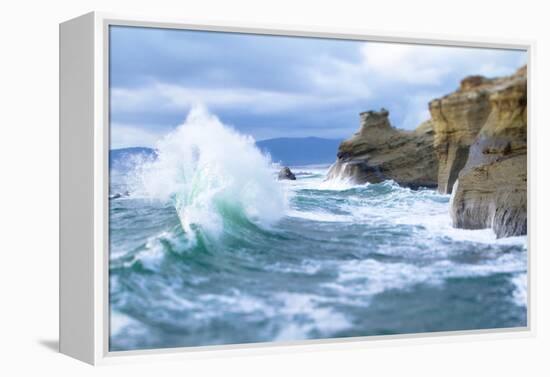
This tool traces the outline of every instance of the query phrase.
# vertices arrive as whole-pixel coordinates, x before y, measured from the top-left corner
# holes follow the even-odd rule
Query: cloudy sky
[[[225,123],[260,140],[277,137],[299,137],[312,136],[340,139],[349,137],[358,127],[358,112],[384,107],[389,110],[392,124],[397,127],[411,129],[429,117],[427,102],[455,90],[463,77],[474,73],[491,77],[511,74],[527,60],[525,52],[515,51],[429,46],[304,38],[128,27],[111,27],[110,55],[111,97],[111,147],[153,146],[158,139],[182,122],[193,104],[204,104]]]

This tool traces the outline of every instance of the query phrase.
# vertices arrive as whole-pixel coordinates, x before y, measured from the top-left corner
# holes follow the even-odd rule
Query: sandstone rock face
[[[480,76],[466,77],[462,82],[459,90],[442,98],[431,101],[429,107],[434,128],[434,146],[439,160],[438,177],[438,192],[443,193],[450,193],[460,171],[465,165],[468,158],[469,148],[489,116],[490,109],[488,89],[491,85],[491,81]]]
[[[494,79],[489,79],[482,76],[469,76],[462,80],[457,91],[441,98],[432,100],[429,104],[434,130],[434,146],[439,160],[438,175],[438,192],[450,194],[454,185],[459,173],[465,165],[470,151],[470,147],[474,142],[481,129],[487,123],[491,108],[490,96],[501,86],[506,86],[509,81],[519,77],[525,78],[526,72],[526,67],[522,67],[514,76]]]
[[[337,155],[337,161],[331,166],[326,179],[337,179],[348,180],[358,184],[367,182],[376,183],[391,179],[401,185],[413,188],[424,187],[437,187],[437,158],[433,146],[433,129],[432,122],[428,121],[422,124],[414,131],[399,130],[391,126],[388,117],[389,113],[385,108],[378,111],[368,111],[360,114],[361,121],[359,130],[349,139],[341,143]]]
[[[456,126],[456,111],[452,122],[446,122],[438,117],[440,133],[436,130],[436,143],[443,166],[439,171],[439,184],[454,184],[451,206],[451,214],[454,226],[469,229],[492,228],[498,237],[521,235],[527,234],[527,88],[526,71],[523,67],[513,76],[495,80],[484,80],[482,85],[469,89],[483,104],[477,106],[476,115],[469,118],[474,120],[460,128]],[[463,162],[447,151],[458,150],[468,142],[474,129],[482,118],[486,119],[469,147],[466,160],[456,182],[452,182],[450,170]],[[449,109],[440,111],[444,106],[433,102],[429,105],[433,115],[439,113],[450,114]],[[443,123],[453,128],[451,132],[443,128]],[[464,119],[466,106],[462,106],[462,115]],[[484,115],[486,111],[486,101],[489,109],[488,114]],[[459,97],[456,92],[452,96]],[[469,109],[470,114],[475,112]]]

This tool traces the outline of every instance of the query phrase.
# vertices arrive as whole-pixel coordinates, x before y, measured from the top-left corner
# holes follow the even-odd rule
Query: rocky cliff
[[[474,142],[482,127],[487,123],[489,115],[492,110],[490,96],[502,86],[506,86],[509,82],[525,76],[526,68],[522,67],[514,76],[493,79],[489,79],[481,76],[469,76],[462,80],[458,90],[441,98],[432,100],[429,104],[429,108],[434,129],[434,146],[439,160],[438,177],[438,190],[442,193],[451,193],[454,184],[458,177],[459,173],[465,165],[468,158],[470,147]]]
[[[429,103],[431,119],[412,131],[399,130],[391,126],[387,110],[365,112],[360,114],[361,124],[357,133],[340,144],[336,161],[329,170],[328,179],[344,179],[359,183],[375,183],[391,179],[404,186],[413,187],[437,187],[441,193],[452,193],[450,213],[455,227],[469,229],[493,228],[498,238],[527,234],[527,68],[522,66],[513,76],[491,79],[480,76],[466,77],[455,92]]]
[[[368,111],[360,114],[360,129],[349,139],[340,144],[337,155],[337,160],[331,167],[328,173],[327,179],[344,179],[359,183],[371,182],[375,183],[392,179],[401,185],[413,188],[424,187],[437,187],[437,158],[433,148],[433,127],[430,121],[423,123],[414,131],[399,130],[391,126],[388,118],[389,112],[383,109],[379,111]]]
[[[472,76],[463,80],[459,90],[442,98],[431,101],[429,107],[434,128],[434,146],[439,160],[438,177],[438,190],[442,193],[450,193],[460,171],[464,166],[468,157],[469,146],[473,143],[475,138],[488,117],[490,109],[487,90],[490,81],[480,76]]]
[[[445,98],[430,102],[430,109],[434,118],[435,137],[434,141],[440,161],[438,179],[441,191],[448,192],[448,185],[454,185],[451,206],[451,214],[454,226],[469,229],[492,228],[498,237],[527,234],[527,91],[526,68],[522,67],[514,76],[492,80],[481,78]],[[472,135],[478,126],[479,130],[472,140]],[[455,153],[466,148],[464,152]],[[458,119],[462,119],[461,127]]]

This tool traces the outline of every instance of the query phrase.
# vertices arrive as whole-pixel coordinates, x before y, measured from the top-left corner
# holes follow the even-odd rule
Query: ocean
[[[430,189],[410,190],[390,181],[374,184],[355,185],[344,179],[325,181],[328,165],[293,166],[297,181],[277,181],[278,166],[256,148],[251,138],[240,134],[210,115],[200,112],[190,115],[185,123],[158,143],[158,156],[141,159],[129,156],[126,167],[110,170],[110,233],[110,351],[354,337],[377,335],[518,327],[527,325],[527,237],[497,239],[491,230],[464,230],[452,228],[449,213],[449,197]]]

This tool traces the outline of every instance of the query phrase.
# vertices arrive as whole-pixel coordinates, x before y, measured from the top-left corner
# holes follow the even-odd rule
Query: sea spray
[[[247,221],[262,227],[269,227],[281,218],[284,214],[286,202],[284,191],[275,181],[270,167],[271,161],[256,148],[253,138],[239,133],[223,123],[201,106],[195,106],[190,111],[184,123],[157,143],[157,158],[142,165],[139,169],[139,183],[142,194],[151,199],[172,202],[176,210],[186,237],[194,243],[199,232],[212,239],[218,239],[230,223]]]
[[[121,350],[323,338],[515,327],[527,324],[527,237],[496,239],[491,230],[466,230],[453,228],[447,213],[449,197],[428,189],[412,190],[391,182],[326,188],[326,167],[294,167],[300,174],[298,181],[275,181],[277,170],[273,167],[266,182],[294,193],[282,218],[266,230],[247,222],[246,210],[232,211],[231,201],[216,207],[222,219],[222,236],[205,247],[201,224],[191,226],[198,243],[190,249],[175,209],[174,190],[156,197],[166,200],[144,200],[138,193],[110,202],[111,229],[110,238],[110,305],[113,318],[110,340],[111,350]],[[215,191],[213,202],[223,191]]]
[[[252,140],[233,131],[203,109],[195,109],[182,126],[157,145],[158,155],[135,171],[138,184],[128,188],[130,196],[110,201],[110,299],[111,317],[110,350],[121,350],[324,338],[516,327],[527,324],[527,240],[526,236],[496,240],[492,230],[453,229],[448,213],[449,197],[429,189],[411,190],[390,181],[361,185],[336,179],[325,181],[328,166],[292,167],[299,178],[295,181],[276,181],[277,168],[252,145]],[[110,184],[122,193],[126,175],[112,174]]]

